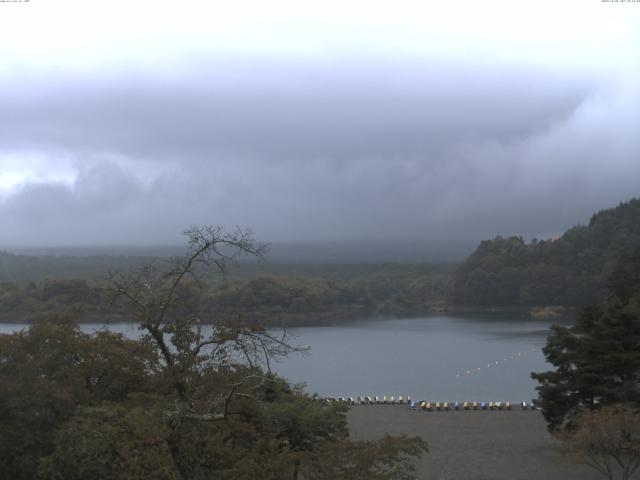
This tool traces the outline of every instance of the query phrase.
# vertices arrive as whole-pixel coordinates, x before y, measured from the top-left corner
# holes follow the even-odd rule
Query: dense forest
[[[197,303],[199,310],[211,313],[210,321],[245,316],[267,324],[285,324],[324,323],[353,318],[396,315],[407,316],[425,313],[446,303],[452,266],[446,265],[414,265],[392,264],[364,265],[287,265],[283,264],[263,265],[240,264],[233,268],[225,279],[204,275],[200,285],[186,280],[182,288],[190,293],[190,301]],[[105,273],[95,277],[42,279],[35,281],[6,281],[0,283],[0,319],[5,322],[21,322],[53,312],[64,312],[79,321],[118,321],[128,318],[126,307],[119,305],[108,305],[109,300],[103,289],[108,277]],[[96,263],[84,262],[88,270],[99,272],[103,257],[99,257]],[[141,257],[130,259],[129,267],[142,261]],[[159,265],[167,264],[168,259],[157,259],[155,263]],[[83,264],[77,259],[72,259],[74,265]]]
[[[189,249],[183,257],[163,266],[146,265],[136,270],[112,275],[99,293],[121,300],[120,304],[140,326],[141,338],[133,341],[109,330],[86,335],[61,311],[33,324],[29,329],[0,337],[0,478],[17,480],[154,479],[174,480],[199,479],[310,479],[415,479],[412,460],[428,450],[423,440],[402,435],[374,441],[352,441],[348,434],[345,403],[332,403],[306,393],[271,372],[270,360],[306,349],[296,345],[284,331],[273,332],[250,320],[215,324],[208,335],[203,333],[200,320],[207,312],[198,312],[198,297],[193,298],[203,264],[215,272],[225,272],[227,257],[220,254],[220,246],[228,246],[240,254],[261,256],[261,249],[247,233],[227,235],[219,228],[198,228],[190,231]],[[83,287],[82,283],[67,283],[67,291],[36,286],[39,295],[67,296],[69,302],[90,302],[95,289]]]
[[[605,291],[606,278],[618,258],[631,252],[640,245],[640,199],[633,199],[614,208],[603,210],[593,215],[588,225],[573,227],[558,239],[524,241],[522,237],[497,238],[481,242],[477,249],[454,273],[452,299],[455,304],[483,306],[508,305],[528,306],[537,305],[554,305],[579,306],[598,301]]]

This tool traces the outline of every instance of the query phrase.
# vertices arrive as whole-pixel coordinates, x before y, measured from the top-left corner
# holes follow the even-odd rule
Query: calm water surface
[[[305,382],[308,391],[327,396],[408,395],[415,399],[427,399],[435,401],[487,401],[491,400],[528,401],[536,395],[534,381],[530,379],[530,372],[550,369],[541,352],[551,322],[547,321],[504,318],[431,316],[424,318],[363,321],[336,326],[306,327],[295,329],[296,343],[311,345],[310,353],[293,355],[273,364],[272,368],[295,383]],[[133,337],[138,334],[137,326],[130,324],[111,324],[109,328]],[[24,325],[2,324],[0,332],[20,330]],[[93,331],[105,327],[97,324],[84,324],[82,330]]]

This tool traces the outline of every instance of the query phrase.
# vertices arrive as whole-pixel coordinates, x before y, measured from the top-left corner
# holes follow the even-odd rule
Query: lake
[[[409,395],[414,399],[425,399],[433,401],[529,401],[536,396],[535,383],[530,377],[530,372],[550,369],[541,352],[551,321],[502,317],[472,317],[430,316],[422,318],[361,321],[332,326],[304,327],[295,329],[296,343],[311,345],[311,353],[291,355],[272,365],[272,369],[294,382],[306,382],[308,391],[322,395],[339,397]],[[138,333],[137,326],[130,324],[113,324],[108,327],[134,338]],[[0,324],[0,333],[22,329],[24,325]],[[84,324],[81,329],[88,331],[105,328],[98,324]]]

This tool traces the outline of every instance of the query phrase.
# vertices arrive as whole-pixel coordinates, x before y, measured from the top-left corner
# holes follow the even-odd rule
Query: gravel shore
[[[435,412],[415,411],[404,405],[355,405],[350,410],[348,418],[352,439],[380,439],[385,433],[394,434],[406,433],[411,436],[419,436],[428,442],[430,452],[416,462],[418,478],[428,480],[540,480],[596,480],[604,478],[591,468],[570,462],[560,454],[559,443],[546,431],[544,419],[539,411],[459,411]]]

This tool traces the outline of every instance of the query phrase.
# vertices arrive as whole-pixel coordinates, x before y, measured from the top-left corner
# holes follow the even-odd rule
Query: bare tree
[[[601,473],[605,477],[611,480],[617,479],[626,480],[630,479],[640,466],[640,415],[629,408],[612,406],[593,411],[585,412],[578,416],[575,430],[560,435],[566,454],[572,456]]]
[[[172,259],[167,265],[156,261],[127,274],[117,273],[110,275],[107,290],[111,293],[113,301],[124,300],[147,340],[157,348],[163,365],[179,397],[184,399],[188,394],[190,388],[206,369],[232,368],[234,363],[252,368],[260,363],[270,370],[270,359],[279,356],[305,349],[292,346],[285,328],[275,332],[240,318],[233,322],[212,318],[213,312],[206,312],[206,318],[198,310],[198,300],[193,298],[193,289],[201,290],[203,277],[212,269],[222,275],[226,273],[229,266],[242,256],[252,256],[260,260],[267,251],[267,245],[256,243],[250,230],[237,229],[229,234],[222,227],[204,226],[193,226],[184,233],[188,239],[188,250],[184,256]]]

